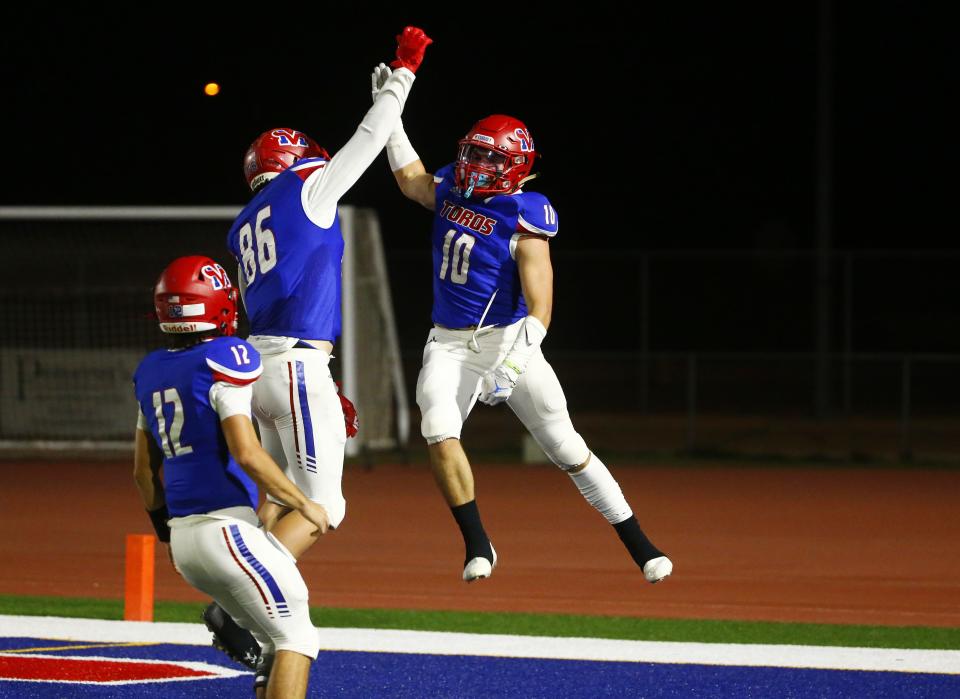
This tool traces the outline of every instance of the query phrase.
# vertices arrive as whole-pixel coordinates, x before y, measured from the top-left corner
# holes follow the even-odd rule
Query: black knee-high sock
[[[451,511],[459,527],[465,543],[465,564],[474,557],[483,557],[492,562],[493,558],[490,542],[482,524],[476,502],[473,500],[459,506],[451,507]]]
[[[619,537],[638,566],[642,567],[648,560],[665,555],[651,543],[640,527],[634,515],[617,524],[613,525]]]

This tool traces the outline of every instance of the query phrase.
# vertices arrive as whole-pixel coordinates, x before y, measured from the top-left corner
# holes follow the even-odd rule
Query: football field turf
[[[812,697],[899,696],[950,697],[960,695],[960,630],[947,628],[887,627],[680,620],[524,614],[331,609],[314,608],[313,619],[320,629],[322,651],[312,669],[310,697],[764,697],[777,696]],[[208,646],[209,634],[198,621],[202,604],[159,602],[154,623],[121,622],[122,606],[116,601],[0,596],[0,697],[230,697],[249,693],[251,673]]]

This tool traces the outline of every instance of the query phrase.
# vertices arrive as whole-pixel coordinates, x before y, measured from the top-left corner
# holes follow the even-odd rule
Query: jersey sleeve
[[[544,194],[533,192],[523,192],[518,220],[518,229],[527,232],[552,238],[558,233],[558,220],[556,212]]]
[[[207,352],[205,357],[207,366],[211,370],[213,382],[223,382],[238,386],[244,386],[252,384],[262,373],[262,367],[260,355],[251,345],[242,339],[230,337],[223,337],[208,343]]]
[[[433,175],[435,184],[439,185],[446,183],[450,186],[452,186],[454,182],[454,164],[450,163],[440,169]]]
[[[251,418],[252,392],[252,383],[242,386],[222,381],[217,381],[211,387],[209,393],[209,402],[221,421],[235,415],[244,415]]]
[[[443,208],[443,200],[455,185],[454,174],[454,164],[452,163],[441,168],[434,173],[433,177],[434,183],[435,211],[440,212]]]

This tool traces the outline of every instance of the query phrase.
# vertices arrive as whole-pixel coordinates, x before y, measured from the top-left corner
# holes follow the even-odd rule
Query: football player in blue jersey
[[[251,144],[244,158],[244,174],[254,196],[232,224],[226,241],[238,263],[242,298],[250,323],[250,343],[263,355],[264,377],[254,388],[254,410],[264,448],[284,467],[287,475],[315,501],[325,506],[334,530],[346,515],[341,485],[345,428],[338,391],[328,369],[330,354],[341,330],[341,264],[344,245],[337,208],[339,199],[351,188],[384,146],[401,113],[430,39],[418,28],[407,26],[399,36],[393,71],[352,137],[332,158],[315,141],[299,131],[282,128],[264,132]],[[261,513],[271,532],[298,558],[313,543],[314,528],[284,503],[271,501]]]
[[[611,524],[648,581],[656,584],[672,573],[673,563],[645,536],[613,475],[573,427],[559,381],[541,349],[552,315],[553,275],[548,243],[558,232],[557,214],[544,194],[523,191],[536,156],[533,139],[522,121],[503,115],[492,115],[477,122],[460,142],[457,160],[432,175],[426,171],[399,123],[386,146],[390,166],[404,195],[435,212],[432,236],[433,258],[433,328],[429,333],[417,386],[417,401],[422,413],[421,432],[425,439],[434,475],[466,542],[463,580],[489,577],[496,563],[496,553],[484,530],[475,499],[473,475],[460,441],[462,426],[477,400],[489,405],[506,402],[554,464],[567,473],[587,501]],[[374,95],[389,78],[390,69],[382,64],[371,75]]]
[[[260,355],[252,345],[233,336],[236,327],[237,294],[223,268],[208,257],[195,256],[176,259],[164,270],[155,287],[154,302],[161,330],[172,338],[171,348],[154,351],[142,360],[133,377],[139,409],[135,439],[134,478],[160,541],[168,543],[174,566],[189,584],[214,598],[243,627],[251,630],[263,650],[255,681],[257,697],[305,697],[311,663],[319,651],[319,638],[309,616],[307,588],[291,556],[264,531],[256,513],[259,485],[271,496],[289,504],[318,536],[327,530],[330,518],[325,508],[309,499],[282,471],[260,445],[251,421],[252,388],[262,373]]]
[[[431,39],[419,28],[408,26],[398,35],[394,71],[349,141],[332,157],[308,135],[286,127],[265,131],[251,144],[244,158],[243,173],[254,196],[229,228],[227,246],[237,261],[242,298],[250,323],[249,342],[263,357],[263,376],[254,387],[253,408],[263,446],[310,499],[326,507],[330,529],[336,529],[345,517],[346,506],[341,487],[345,440],[357,430],[356,412],[340,394],[329,370],[330,356],[341,329],[341,266],[344,244],[337,207],[341,197],[351,188],[383,148],[398,119]],[[286,502],[269,495],[259,514],[268,529],[296,560],[316,541],[316,529]],[[205,620],[215,635],[214,642],[234,657],[243,656],[250,644],[213,605],[205,613]]]

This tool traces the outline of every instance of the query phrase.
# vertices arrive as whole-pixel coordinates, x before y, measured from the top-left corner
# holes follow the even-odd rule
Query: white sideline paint
[[[737,666],[754,666],[947,674],[960,674],[960,651],[779,645],[665,642],[502,635],[345,628],[319,628],[321,649],[330,650],[584,660]],[[211,635],[202,624],[133,622],[49,617],[24,617],[0,615],[0,635],[99,642],[147,642],[207,645]]]

